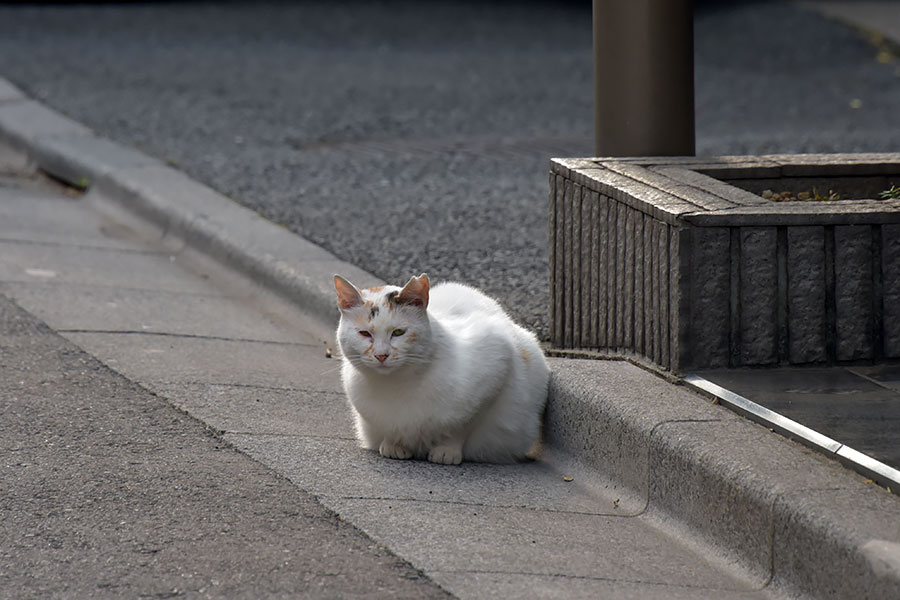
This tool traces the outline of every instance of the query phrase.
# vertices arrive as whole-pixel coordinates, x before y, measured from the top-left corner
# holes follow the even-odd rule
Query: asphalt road
[[[109,137],[169,161],[187,173],[385,280],[400,282],[424,270],[437,279],[454,278],[476,285],[498,297],[516,318],[547,336],[546,200],[549,157],[590,155],[592,123],[590,2],[385,2],[375,3],[163,3],[131,5],[0,7],[0,72],[30,94]],[[699,5],[696,21],[697,149],[700,154],[857,151],[896,151],[900,146],[900,63],[877,61],[879,49],[861,33],[786,2],[709,2]]]
[[[0,445],[4,458],[0,468],[0,597],[165,598],[179,596],[245,598],[267,597],[440,598],[450,597],[416,570],[326,509],[312,496],[212,435],[203,423],[172,407],[167,401],[113,372],[0,294]]]

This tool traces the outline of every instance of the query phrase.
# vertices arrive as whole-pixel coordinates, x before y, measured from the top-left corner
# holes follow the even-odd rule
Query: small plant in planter
[[[786,191],[780,192],[774,192],[771,190],[766,190],[762,192],[761,196],[766,199],[776,202],[797,201],[836,201],[841,199],[841,196],[830,189],[827,194],[820,194],[815,187],[811,192],[800,192],[795,195],[793,192]]]
[[[900,199],[900,188],[892,184],[890,189],[885,190],[880,193],[881,199]]]

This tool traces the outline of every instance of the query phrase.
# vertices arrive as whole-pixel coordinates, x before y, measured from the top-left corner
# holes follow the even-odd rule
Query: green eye
[[[399,328],[392,331],[392,337],[396,337],[401,336],[405,333],[405,329],[401,329]]]

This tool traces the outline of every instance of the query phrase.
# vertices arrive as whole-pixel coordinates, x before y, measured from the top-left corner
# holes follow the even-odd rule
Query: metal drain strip
[[[828,437],[812,429],[733,392],[698,375],[686,375],[682,381],[689,387],[706,395],[711,396],[720,404],[780,434],[800,442],[809,447],[839,460],[843,464],[883,486],[893,493],[900,494],[900,471],[867,455]]]

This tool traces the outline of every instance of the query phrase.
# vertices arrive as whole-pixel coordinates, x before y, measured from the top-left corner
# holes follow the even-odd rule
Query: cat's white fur
[[[512,321],[497,302],[472,287],[457,283],[440,283],[431,288],[427,275],[412,278],[403,288],[393,286],[360,290],[338,275],[334,277],[341,317],[337,335],[343,358],[342,379],[346,393],[355,414],[357,433],[361,444],[390,458],[426,458],[435,463],[458,464],[463,460],[506,463],[524,459],[540,437],[541,421],[548,393],[549,369],[535,336]]]

